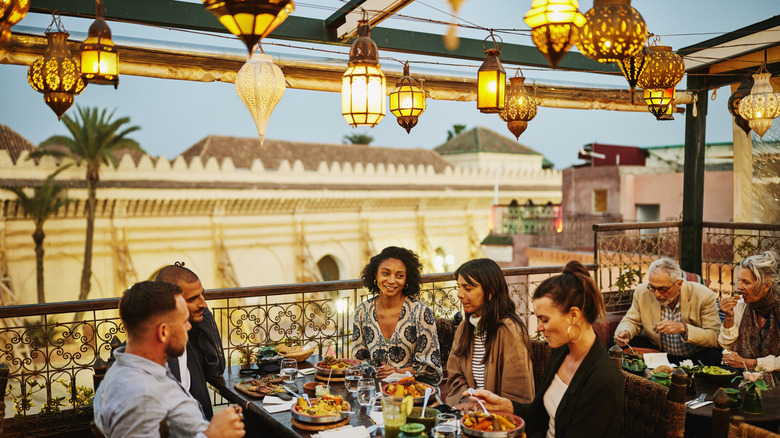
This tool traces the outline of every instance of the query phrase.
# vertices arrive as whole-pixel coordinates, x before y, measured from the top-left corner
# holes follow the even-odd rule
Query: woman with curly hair
[[[394,373],[411,373],[417,381],[437,386],[442,377],[441,360],[434,315],[426,305],[416,299],[420,292],[421,274],[421,265],[416,254],[405,248],[387,247],[379,254],[373,257],[362,272],[361,277],[364,287],[372,293],[377,295],[361,303],[356,310],[353,331],[353,357],[364,362],[368,373],[375,373],[377,378],[382,379]]]

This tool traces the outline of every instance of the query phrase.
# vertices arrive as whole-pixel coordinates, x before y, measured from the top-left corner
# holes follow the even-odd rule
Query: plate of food
[[[424,400],[424,395],[427,387],[431,387],[435,394],[435,389],[429,385],[424,383],[415,381],[413,377],[406,377],[394,383],[389,383],[382,386],[382,392],[387,395],[404,397],[408,394],[414,398],[414,404],[422,404]]]
[[[251,396],[260,398],[270,394],[277,394],[286,393],[285,389],[280,385],[284,377],[274,375],[272,376],[268,376],[258,379],[252,379],[234,383],[236,389],[243,393]]]
[[[629,355],[624,354],[623,358],[622,367],[625,371],[638,375],[643,375],[645,370],[647,366],[641,356]]]
[[[348,367],[355,365],[359,365],[360,361],[354,359],[344,358],[336,358],[327,354],[324,360],[317,362],[314,366],[318,374],[325,376],[330,375],[339,378],[343,378]]]
[[[298,398],[296,402],[291,409],[291,415],[295,420],[307,423],[334,423],[348,418],[350,409],[350,404],[344,400],[342,396],[336,395],[324,395],[319,398],[312,398],[308,400],[302,397]]]
[[[736,372],[730,369],[724,368],[717,366],[702,366],[696,374],[697,376],[701,376],[703,379],[719,385],[727,385],[731,383],[732,379],[736,376]]]
[[[462,433],[467,436],[478,438],[512,438],[520,436],[524,433],[525,424],[523,419],[516,415],[503,413],[492,413],[489,415],[481,411],[476,411],[464,415],[461,419]]]

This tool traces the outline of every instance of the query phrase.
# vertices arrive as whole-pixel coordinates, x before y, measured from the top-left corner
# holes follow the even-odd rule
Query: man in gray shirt
[[[182,355],[188,342],[189,313],[180,287],[171,283],[146,281],[134,285],[124,293],[120,301],[119,312],[128,337],[126,347],[120,347],[115,352],[115,362],[108,371],[94,398],[94,420],[101,432],[109,438],[150,437],[159,437],[161,427],[167,427],[171,437],[226,438],[241,438],[245,433],[240,409],[224,409],[214,414],[210,423],[204,419],[197,401],[188,394],[165,366],[168,357]]]

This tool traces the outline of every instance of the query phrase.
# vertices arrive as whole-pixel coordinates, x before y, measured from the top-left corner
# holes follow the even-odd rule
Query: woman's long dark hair
[[[591,324],[605,315],[605,305],[602,295],[587,269],[579,261],[570,261],[565,267],[562,274],[551,277],[545,280],[538,286],[533,295],[534,300],[547,297],[564,313],[568,312],[574,306],[581,310],[586,320]]]
[[[422,266],[417,255],[412,251],[405,248],[392,246],[384,248],[379,254],[372,257],[361,273],[361,279],[364,287],[374,294],[378,294],[380,291],[376,283],[377,272],[380,264],[384,261],[391,258],[399,260],[405,265],[406,269],[405,286],[401,293],[406,297],[415,298],[419,295],[421,284],[421,272]]]
[[[485,332],[485,354],[482,361],[483,365],[489,356],[493,342],[497,337],[498,331],[504,319],[511,319],[520,327],[526,348],[530,348],[530,341],[525,324],[516,312],[516,306],[509,295],[507,283],[500,267],[493,260],[486,258],[470,260],[460,266],[455,272],[455,280],[461,277],[470,285],[477,287],[477,283],[481,286],[485,295],[482,306],[482,312],[479,324],[481,329]],[[467,357],[471,350],[474,340],[474,326],[468,322],[469,313],[462,323],[466,324],[464,334],[458,341],[458,345],[453,354],[460,357]]]

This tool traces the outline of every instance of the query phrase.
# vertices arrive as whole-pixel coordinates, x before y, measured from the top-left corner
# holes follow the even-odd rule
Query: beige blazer
[[[721,324],[716,303],[716,294],[705,286],[698,283],[684,281],[681,290],[680,297],[681,319],[687,326],[688,331],[687,342],[702,347],[718,347],[718,336]],[[616,333],[623,330],[627,331],[632,338],[640,334],[650,339],[656,346],[660,346],[660,335],[653,330],[654,326],[661,320],[661,306],[655,298],[654,294],[647,287],[648,283],[642,283],[637,288],[633,296],[632,305],[615,330]]]
[[[535,392],[531,359],[529,351],[524,343],[520,327],[513,320],[505,319],[498,332],[489,356],[485,363],[485,389],[508,399],[529,404],[533,400]],[[455,334],[452,351],[447,362],[448,380],[446,403],[451,406],[461,403],[463,391],[476,386],[472,370],[473,349],[469,352],[468,357],[458,357],[453,354],[459,344],[460,338],[466,336],[465,328],[469,323],[467,317],[459,326]]]

